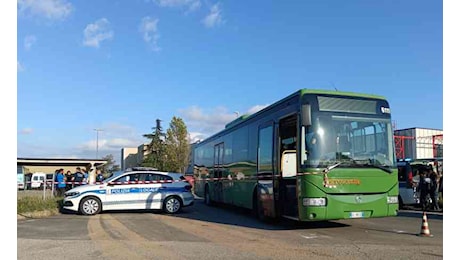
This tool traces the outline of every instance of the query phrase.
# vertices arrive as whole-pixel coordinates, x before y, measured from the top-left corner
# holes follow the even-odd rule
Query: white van
[[[37,188],[42,188],[45,181],[47,182],[47,186],[51,187],[51,182],[53,179],[53,174],[48,174],[41,172],[37,172],[32,174],[31,183],[31,187],[32,189]]]

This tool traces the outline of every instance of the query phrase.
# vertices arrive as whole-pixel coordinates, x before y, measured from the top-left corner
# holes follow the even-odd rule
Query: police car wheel
[[[86,197],[81,201],[79,210],[81,214],[86,215],[93,215],[98,214],[101,210],[101,204],[100,200],[94,197]]]
[[[172,196],[167,198],[166,199],[164,202],[164,211],[169,214],[173,214],[179,212],[181,209],[181,201],[176,197]]]

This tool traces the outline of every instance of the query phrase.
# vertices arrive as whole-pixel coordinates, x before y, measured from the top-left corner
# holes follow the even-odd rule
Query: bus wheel
[[[253,215],[258,219],[264,222],[268,220],[266,216],[264,215],[263,208],[259,200],[258,199],[257,195],[257,191],[254,191],[253,200]]]
[[[205,204],[209,206],[212,206],[212,202],[210,196],[209,190],[209,186],[207,186],[205,187],[204,200]]]

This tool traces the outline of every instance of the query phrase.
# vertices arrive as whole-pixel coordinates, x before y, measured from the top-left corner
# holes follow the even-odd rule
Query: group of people
[[[420,193],[420,204],[422,205],[422,209],[425,210],[431,208],[436,211],[440,211],[439,202],[438,204],[439,198],[439,193],[443,193],[443,178],[442,173],[439,174],[434,171],[432,167],[427,167],[419,170],[419,179],[417,189]],[[430,204],[429,197],[431,200],[431,206]]]
[[[73,173],[69,170],[64,175],[64,170],[63,168],[55,170],[56,194],[58,196],[64,196],[65,192],[75,187],[88,183],[89,179],[89,174],[87,169],[83,168],[77,167],[75,173]],[[97,169],[96,174],[96,182],[103,182],[104,178],[101,170]]]

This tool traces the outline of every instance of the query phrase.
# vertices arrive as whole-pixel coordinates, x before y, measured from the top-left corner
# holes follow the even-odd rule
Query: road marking
[[[324,235],[319,235],[315,233],[311,233],[303,235],[299,234],[300,236],[306,239],[324,238],[330,238],[330,236]]]
[[[109,214],[100,214],[95,216],[91,216],[88,222],[88,232],[89,236],[96,246],[104,256],[110,259],[125,259],[129,260],[138,259],[146,259],[151,258],[153,253],[160,259],[179,259],[179,257],[172,252],[166,249],[157,241],[150,241],[129,229],[123,224]]]
[[[313,236],[309,236],[299,235],[302,237],[307,239],[318,238],[318,236],[314,235]]]
[[[290,236],[290,230],[274,230],[271,232],[262,228],[257,228],[243,227],[238,226],[184,218],[161,215],[153,215],[152,217],[160,220],[165,224],[202,238],[206,239],[211,243],[223,246],[228,249],[241,253],[247,254],[249,258],[255,258],[260,256],[277,259],[291,259],[307,257],[317,253],[317,249],[304,247],[300,248],[293,244],[283,240],[282,236]],[[331,257],[333,255],[325,255]]]

